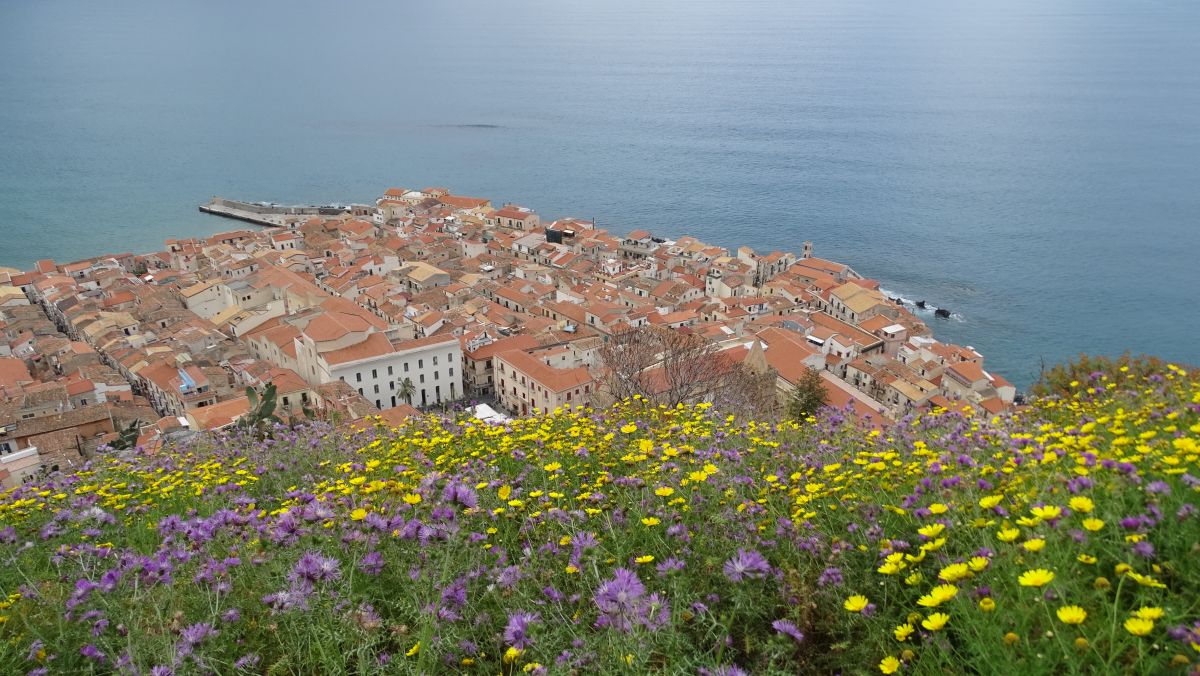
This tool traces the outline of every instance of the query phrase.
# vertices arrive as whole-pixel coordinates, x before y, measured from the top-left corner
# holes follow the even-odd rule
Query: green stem
[[[1110,629],[1109,659],[1105,660],[1106,672],[1110,666],[1115,653],[1115,643],[1116,629],[1118,614],[1118,602],[1122,587],[1127,576],[1121,574],[1112,602],[1112,619]]]

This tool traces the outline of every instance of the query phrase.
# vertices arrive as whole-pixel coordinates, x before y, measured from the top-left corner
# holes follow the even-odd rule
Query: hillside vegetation
[[[501,426],[428,417],[398,430],[379,428],[346,435],[318,425],[258,440],[244,433],[147,456],[101,457],[86,471],[0,495],[0,673],[648,673],[1162,674],[1191,672],[1200,657],[1200,386],[1179,368],[1169,367],[1150,373],[1116,368],[1073,381],[1064,395],[1039,401],[1009,420],[936,412],[880,431],[861,428],[833,411],[802,423],[758,424],[722,417],[704,407],[656,408],[632,399],[605,411],[559,411]]]

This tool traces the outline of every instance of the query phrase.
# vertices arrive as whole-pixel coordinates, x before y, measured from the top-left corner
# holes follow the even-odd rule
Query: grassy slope
[[[13,491],[0,499],[1,671],[84,671],[265,673],[408,672],[735,672],[952,673],[1184,673],[1200,654],[1180,627],[1200,620],[1200,517],[1195,514],[1200,457],[1200,388],[1174,370],[1148,378],[1118,373],[1077,386],[1075,397],[1042,401],[1014,420],[971,419],[952,413],[932,415],[880,432],[864,432],[834,414],[800,425],[771,426],[720,419],[702,408],[662,410],[631,402],[604,412],[563,412],[498,427],[430,418],[398,431],[378,429],[350,437],[317,427],[264,442],[235,438],[198,444],[150,458],[98,459],[92,471]],[[1022,586],[1021,574],[1038,568],[1055,574],[1044,587]],[[1079,606],[1087,617],[1075,626],[1058,619],[1063,606]],[[772,625],[788,621],[806,636],[800,641]],[[899,642],[895,630],[907,623],[913,633]]]

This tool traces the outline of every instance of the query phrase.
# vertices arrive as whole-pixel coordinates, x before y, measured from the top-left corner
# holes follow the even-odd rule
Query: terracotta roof
[[[991,414],[995,415],[1003,412],[1005,408],[1005,403],[998,397],[992,397],[979,402],[979,406]]]
[[[496,340],[474,351],[463,352],[469,359],[476,360],[489,359],[501,352],[530,349],[539,345],[539,341],[531,335],[522,334]]]
[[[896,320],[890,318],[885,315],[877,315],[859,323],[858,327],[872,333],[876,333],[889,326],[896,323]]]
[[[366,339],[353,345],[340,349],[323,352],[322,356],[329,365],[338,365],[384,355],[393,352],[392,345],[382,333],[373,333],[368,335]]]
[[[278,324],[265,329],[259,328],[245,336],[245,340],[263,340],[274,344],[283,352],[291,357],[296,357],[296,351],[294,339],[300,336],[301,332],[295,327],[289,324]]]
[[[18,421],[16,436],[22,437],[48,433],[87,424],[111,419],[110,410],[105,406],[87,406],[56,414],[41,416],[30,419]]]
[[[804,336],[781,328],[771,327],[760,332],[756,335],[765,345],[764,355],[767,361],[788,383],[796,384],[810,368],[803,361],[819,353],[817,349],[809,343]]]
[[[880,426],[888,420],[884,413],[862,400],[867,397],[854,391],[852,387],[828,373],[822,372],[822,383],[826,392],[828,405],[838,409],[844,409],[849,406],[857,418],[863,419],[869,418],[871,426]],[[872,402],[876,406],[882,409],[882,405]]]
[[[813,323],[842,335],[862,347],[871,346],[881,342],[880,338],[859,328],[844,322],[824,313],[814,312],[809,316]]]
[[[493,216],[499,218],[506,218],[518,220],[525,220],[535,215],[532,211],[522,211],[522,210],[510,207],[505,207],[494,213]]]
[[[445,204],[454,208],[465,209],[470,209],[484,207],[490,205],[490,200],[483,198],[460,196],[446,194],[436,199]]]
[[[458,338],[449,334],[440,334],[432,336],[393,343],[394,351],[401,352],[437,345],[458,343]]]
[[[66,391],[69,396],[75,396],[95,390],[95,384],[89,379],[81,379],[67,384]]]
[[[30,374],[23,361],[15,358],[4,357],[0,359],[0,387],[11,388],[15,388],[20,384],[34,382]]]
[[[969,384],[973,384],[982,380],[990,380],[980,365],[974,362],[957,362],[949,365],[948,370],[959,380]]]
[[[217,403],[211,406],[202,407],[189,411],[189,417],[195,421],[199,429],[207,430],[220,429],[231,424],[250,410],[249,400],[244,396]]]
[[[326,312],[315,317],[304,327],[304,333],[315,341],[320,342],[334,341],[352,332],[364,332],[370,329],[369,324],[360,316]]]
[[[280,367],[276,367],[269,370],[265,375],[265,380],[275,385],[277,393],[280,395],[307,390],[309,386],[296,372],[290,369]]]
[[[588,383],[592,381],[587,369],[581,367],[565,369],[560,369],[549,366],[535,357],[521,350],[511,350],[496,354],[496,358],[505,362],[546,389],[553,392],[562,392]]]
[[[419,410],[412,406],[407,404],[402,404],[392,408],[382,410],[379,417],[392,426],[399,426],[407,419],[411,417],[419,417],[421,414]]]

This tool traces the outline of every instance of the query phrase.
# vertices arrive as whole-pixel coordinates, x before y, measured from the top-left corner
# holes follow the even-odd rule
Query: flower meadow
[[[1173,366],[1150,376],[1115,370],[1074,383],[1073,395],[1038,400],[1014,416],[991,419],[940,410],[875,430],[830,411],[801,423],[758,423],[725,417],[705,406],[662,408],[633,399],[606,410],[561,410],[496,426],[464,418],[426,416],[403,426],[344,432],[317,423],[260,440],[244,434],[200,439],[155,455],[101,456],[82,472],[16,488],[0,495],[0,670],[4,673],[241,674],[390,673],[951,674],[1196,673],[1200,650],[1200,384]]]

